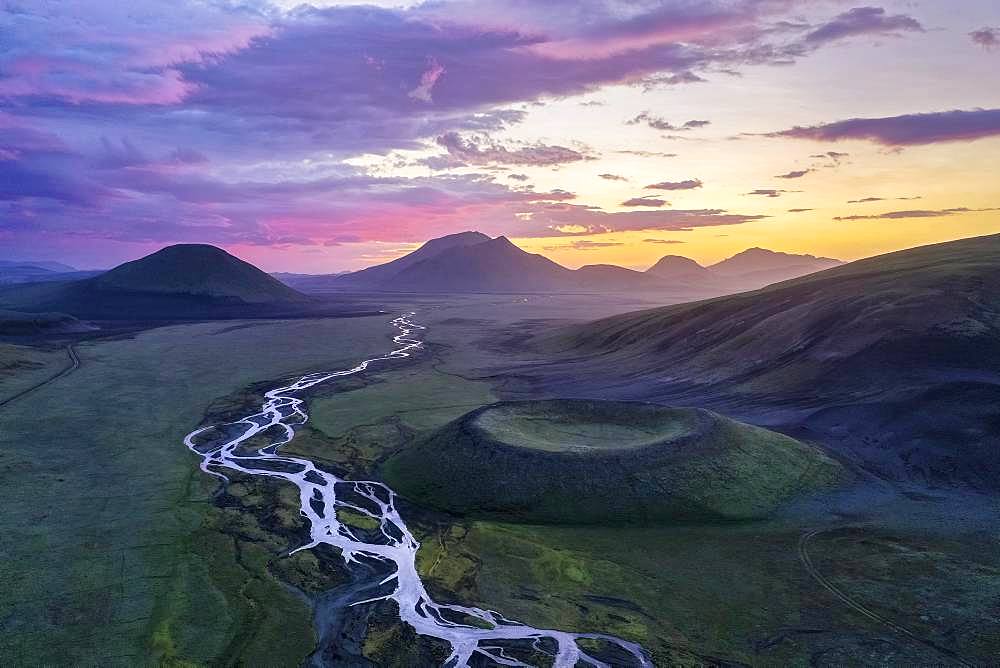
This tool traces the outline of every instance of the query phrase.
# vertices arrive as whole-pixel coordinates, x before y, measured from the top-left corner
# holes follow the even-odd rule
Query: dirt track
[[[810,575],[821,585],[846,605],[869,619],[884,625],[896,632],[933,650],[958,665],[973,668],[973,664],[963,659],[953,651],[939,645],[933,641],[912,631],[881,615],[851,597],[840,589],[822,574],[818,570],[813,563],[808,552],[808,542],[818,535],[832,529],[814,529],[803,534],[798,545],[799,558]]]
[[[60,371],[47,379],[42,381],[3,400],[0,400],[0,407],[7,405],[35,391],[48,384],[66,376],[78,369],[80,366],[80,361],[72,344],[66,345],[66,351],[69,358],[69,364]]]

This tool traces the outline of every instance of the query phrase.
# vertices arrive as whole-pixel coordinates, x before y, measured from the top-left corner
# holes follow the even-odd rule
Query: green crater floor
[[[562,406],[556,410],[550,402],[532,402],[495,405],[479,414],[474,423],[475,427],[501,442],[514,446],[552,452],[586,452],[592,450],[621,450],[652,445],[692,434],[697,422],[691,413],[647,406],[610,403],[606,406],[589,402]]]

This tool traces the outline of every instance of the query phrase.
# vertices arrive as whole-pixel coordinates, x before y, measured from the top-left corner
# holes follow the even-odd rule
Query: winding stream
[[[508,619],[498,612],[473,607],[435,602],[428,593],[415,567],[419,544],[396,509],[396,493],[380,482],[345,480],[320,469],[310,460],[278,454],[279,449],[294,438],[295,427],[308,421],[304,400],[295,395],[321,383],[362,372],[376,362],[408,357],[424,344],[412,334],[426,328],[412,321],[414,312],[391,320],[399,332],[394,338],[397,348],[381,356],[369,359],[348,370],[307,374],[290,384],[267,391],[260,411],[230,423],[199,428],[185,437],[184,444],[201,457],[201,470],[228,481],[223,469],[286,480],[298,487],[302,514],[310,524],[311,541],[292,552],[325,544],[338,548],[347,565],[378,562],[390,573],[379,584],[379,596],[351,603],[357,605],[388,599],[397,602],[401,620],[413,627],[417,633],[446,641],[452,650],[444,665],[453,668],[466,666],[475,654],[502,666],[529,666],[508,654],[510,643],[552,655],[555,668],[571,668],[579,662],[596,667],[609,666],[583,650],[577,640],[600,640],[615,646],[644,668],[653,666],[640,645],[605,634],[577,633],[531,627]],[[348,510],[371,518],[380,524],[377,531],[361,531],[338,521],[336,509]]]

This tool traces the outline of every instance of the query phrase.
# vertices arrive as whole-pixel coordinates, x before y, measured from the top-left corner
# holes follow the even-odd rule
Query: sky
[[[570,267],[606,262],[642,269],[669,253],[711,263],[753,246],[850,260],[917,245],[1000,231],[1000,4],[993,0],[888,0],[872,4],[834,0],[448,0],[367,3],[273,0],[0,0],[0,258],[61,261],[83,268],[106,268],[173,243],[214,243],[271,271],[321,273],[360,268],[399,257],[430,238],[467,229],[504,236]]]

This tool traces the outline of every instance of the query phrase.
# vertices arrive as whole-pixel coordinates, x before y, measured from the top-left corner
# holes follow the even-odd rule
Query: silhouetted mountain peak
[[[781,280],[838,266],[843,263],[839,260],[805,254],[793,254],[757,247],[752,247],[707,268],[723,276],[748,276],[755,275]]]
[[[429,240],[422,245],[419,250],[443,250],[451,247],[472,245],[489,241],[491,237],[478,231],[464,231],[458,233],[447,235]]]
[[[306,297],[278,281],[251,264],[237,258],[220,248],[206,244],[178,244],[164,248],[138,260],[127,262],[89,281],[99,291],[206,297],[252,303],[266,303],[286,301],[304,301]]]
[[[696,275],[710,273],[704,267],[693,260],[684,256],[674,255],[666,255],[656,262],[653,266],[648,269],[646,273],[652,274],[663,277],[672,277],[680,275]]]

